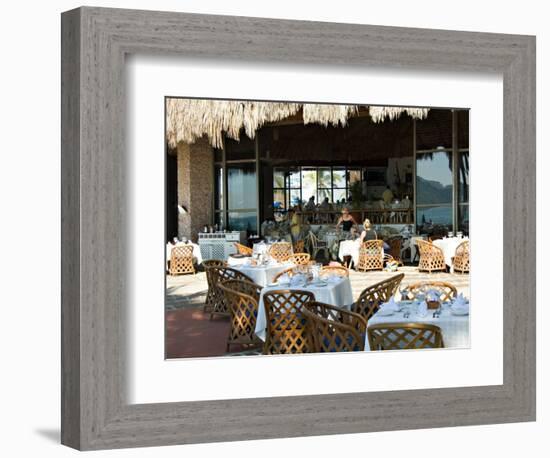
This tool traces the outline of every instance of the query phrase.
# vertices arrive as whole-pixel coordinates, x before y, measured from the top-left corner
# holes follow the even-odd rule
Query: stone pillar
[[[188,211],[184,214],[178,213],[178,236],[188,238],[196,241],[198,232],[206,225],[213,224],[212,205],[214,189],[213,178],[213,153],[212,148],[205,137],[192,144],[180,143],[177,148],[177,182],[178,204],[182,206]]]

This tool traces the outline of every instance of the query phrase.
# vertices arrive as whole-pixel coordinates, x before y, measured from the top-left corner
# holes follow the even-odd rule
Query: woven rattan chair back
[[[258,313],[258,305],[262,288],[258,285],[247,281],[239,280],[227,280],[218,286],[224,295],[225,301],[230,314],[231,327],[229,336],[227,342],[227,351],[229,351],[231,345],[238,344],[248,346],[260,347],[262,343],[255,334],[256,321]]]
[[[439,298],[440,302],[446,302],[451,300],[457,296],[457,290],[455,286],[449,283],[440,281],[429,281],[425,282],[420,282],[412,284],[407,287],[409,300],[415,300],[419,294],[425,295],[429,291],[437,291],[439,294]]]
[[[310,254],[306,253],[295,253],[289,257],[288,260],[289,261],[297,265],[308,265],[310,261]]]
[[[212,288],[212,308],[210,316],[211,320],[215,314],[216,315],[229,316],[230,314],[223,291],[219,287],[224,281],[231,280],[238,280],[247,281],[251,283],[255,283],[248,276],[233,268],[227,267],[208,267],[211,276]]]
[[[456,273],[458,271],[464,273],[469,272],[470,259],[469,250],[470,252],[469,241],[463,241],[457,248],[455,252],[455,256],[453,259],[453,269]]]
[[[308,244],[308,248],[312,258],[315,259],[320,251],[323,252],[325,257],[329,258],[329,248],[326,242],[321,240],[310,230],[307,236]]]
[[[236,247],[238,254],[246,255],[247,256],[251,256],[253,253],[253,249],[246,246],[242,244],[235,242],[234,245]]]
[[[203,310],[206,314],[213,310],[215,294],[214,296],[214,290],[212,278],[212,273],[209,267],[221,267],[225,266],[225,262],[223,260],[213,259],[208,260],[203,260],[202,264],[205,270],[208,288],[207,294]]]
[[[382,270],[383,268],[384,253],[383,248],[383,240],[369,240],[362,243],[359,252],[358,266],[355,268],[360,271],[375,270]]]
[[[304,353],[309,352],[309,342],[302,310],[304,304],[315,300],[314,294],[308,291],[294,290],[273,290],[264,293],[263,298],[267,323],[267,329],[266,338],[263,351],[264,354],[287,354]]]
[[[305,252],[305,243],[303,239],[300,239],[295,242],[293,246],[293,252],[296,253],[301,253]]]
[[[288,242],[277,242],[273,243],[269,249],[269,254],[271,257],[279,262],[283,262],[287,260],[293,253],[292,248],[292,244]]]
[[[402,237],[400,236],[394,236],[396,237],[392,237],[387,240],[387,244],[389,245],[389,254],[393,259],[394,260],[400,264],[404,264],[402,262],[401,256],[402,242]]]
[[[382,323],[369,326],[367,330],[370,351],[385,350],[440,348],[444,347],[441,330],[438,326],[422,323]]]
[[[360,315],[335,306],[318,302],[308,302],[303,307],[302,312],[306,320],[307,335],[309,339],[309,347],[311,352],[338,352],[363,351],[365,344],[367,323]]]
[[[420,256],[418,268],[421,271],[427,271],[430,273],[434,271],[446,271],[446,265],[443,251],[438,247],[427,241],[417,239],[416,242],[419,250]]]
[[[297,274],[298,272],[297,268],[295,267],[289,267],[275,275],[273,278],[273,282],[275,283],[279,281],[280,277],[286,274],[291,278],[292,276]]]
[[[323,275],[329,276],[333,275],[337,275],[341,277],[349,277],[349,269],[344,266],[331,265],[327,265],[322,267],[320,273],[323,277]]]
[[[195,274],[195,269],[193,263],[193,245],[183,245],[181,246],[176,246],[172,247],[170,255],[170,275],[177,275],[189,273]]]
[[[405,274],[401,273],[365,288],[363,291],[362,291],[357,300],[352,306],[352,311],[362,316],[367,322],[378,310],[380,305],[385,302],[395,295]]]

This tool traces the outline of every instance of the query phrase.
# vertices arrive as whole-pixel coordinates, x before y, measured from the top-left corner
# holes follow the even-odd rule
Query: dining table
[[[271,284],[265,287],[261,292],[256,323],[255,332],[260,339],[265,341],[267,328],[266,314],[263,297],[265,293],[275,290],[291,290],[309,291],[313,293],[316,301],[322,302],[349,310],[353,302],[353,295],[350,281],[348,277],[329,277],[327,281],[319,284],[313,282],[309,282],[299,285],[285,285],[279,284],[275,285]]]
[[[256,265],[243,263],[233,266],[232,267],[249,277],[256,284],[264,287],[273,282],[276,275],[287,269],[295,266],[295,264],[291,262],[285,262],[281,263],[277,262],[276,263],[272,263]]]
[[[420,314],[414,302],[410,301],[402,301],[403,307],[402,311],[395,312],[391,314],[386,315],[378,311],[369,319],[367,328],[376,324],[391,323],[418,323],[431,324],[440,327],[445,348],[468,348],[470,345],[470,324],[469,315],[453,315],[450,305],[444,304],[440,311],[440,315],[434,314],[434,310],[429,310],[424,314]],[[370,351],[368,339],[366,339],[365,346],[365,351]]]
[[[351,256],[352,259],[355,266],[359,265],[358,264],[359,257],[359,253],[361,242],[359,238],[354,240],[342,240],[339,245],[338,253],[338,257],[342,262],[346,256]]]

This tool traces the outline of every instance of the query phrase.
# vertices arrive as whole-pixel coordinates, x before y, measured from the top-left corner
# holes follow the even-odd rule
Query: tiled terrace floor
[[[175,277],[167,276],[166,315],[166,352],[168,358],[219,356],[226,355],[226,340],[229,330],[229,319],[219,318],[211,319],[202,312],[207,290],[207,284],[204,271],[193,275],[186,275]],[[401,285],[403,286],[422,281],[433,280],[449,282],[465,295],[469,297],[469,274],[432,273],[418,272],[418,268],[411,266],[404,266],[399,269],[399,273],[406,273]],[[395,272],[375,271],[367,273],[350,271],[350,280],[355,300],[364,288],[396,274]]]

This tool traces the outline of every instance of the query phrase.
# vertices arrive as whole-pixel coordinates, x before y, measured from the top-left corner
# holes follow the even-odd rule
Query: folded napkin
[[[465,306],[469,304],[469,302],[467,298],[461,293],[453,300],[452,306],[456,306],[454,305],[461,306]]]
[[[394,297],[392,296],[389,301],[381,304],[380,306],[380,310],[384,313],[393,313],[397,312],[401,309],[400,308],[399,304],[395,301]]]
[[[451,313],[458,315],[465,315],[469,314],[469,303],[467,299],[461,294],[453,301],[453,302],[451,306]]]

